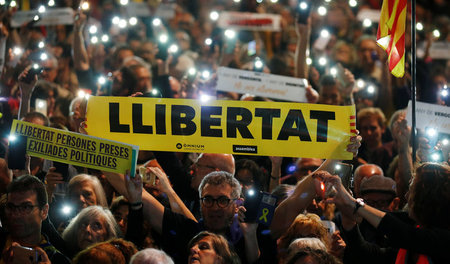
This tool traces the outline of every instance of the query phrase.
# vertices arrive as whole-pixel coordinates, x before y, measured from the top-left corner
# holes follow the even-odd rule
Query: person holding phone
[[[48,242],[48,238],[41,232],[42,223],[47,217],[49,208],[45,186],[36,176],[24,175],[17,178],[8,185],[7,190],[7,202],[4,209],[6,221],[5,224],[8,231],[1,228],[0,237],[0,245],[2,249],[2,261],[6,263],[30,263],[30,259],[34,263],[70,263],[70,260],[57,250]]]

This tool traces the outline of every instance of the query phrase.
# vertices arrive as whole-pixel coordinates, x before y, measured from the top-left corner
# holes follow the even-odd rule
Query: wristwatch
[[[365,205],[365,203],[363,199],[361,198],[357,198],[355,202],[355,207],[353,211],[353,215],[354,213],[355,215],[360,207],[364,207]]]

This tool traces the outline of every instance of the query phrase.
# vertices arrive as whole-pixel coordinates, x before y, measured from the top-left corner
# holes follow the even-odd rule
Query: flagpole
[[[416,153],[417,149],[416,144],[416,0],[411,0],[411,39],[411,78],[412,78],[411,85],[412,114],[412,127],[411,131],[412,145],[412,159],[413,163],[416,162]]]

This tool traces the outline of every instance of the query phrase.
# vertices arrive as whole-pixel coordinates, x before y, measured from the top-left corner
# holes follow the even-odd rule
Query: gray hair
[[[240,198],[241,192],[241,188],[242,188],[239,182],[231,173],[223,171],[215,171],[206,175],[201,182],[198,190],[200,195],[200,197],[202,197],[202,193],[204,188],[206,184],[208,184],[216,186],[223,184],[227,184],[231,186],[232,188],[231,198],[236,199]]]
[[[78,245],[78,241],[77,237],[78,233],[82,229],[82,225],[91,219],[96,217],[100,217],[104,219],[106,226],[107,234],[105,238],[105,241],[112,238],[118,238],[121,234],[120,228],[117,223],[114,217],[109,209],[98,206],[90,206],[85,208],[72,219],[70,223],[64,231],[62,237],[66,243],[68,247],[68,249],[75,252],[81,250]]]
[[[130,264],[174,264],[173,260],[167,255],[164,251],[153,248],[149,248],[142,250],[133,255],[130,260]]]
[[[308,238],[298,238],[293,241],[289,246],[288,251],[292,253],[295,253],[308,247],[308,248],[322,250],[327,251],[327,249],[325,245],[320,239],[311,237],[306,237]]]
[[[108,205],[105,193],[103,188],[98,178],[97,177],[86,174],[81,174],[74,176],[69,182],[69,183],[67,187],[67,193],[69,196],[71,192],[74,187],[85,182],[88,182],[92,184],[96,196],[97,204],[98,205],[108,209]]]

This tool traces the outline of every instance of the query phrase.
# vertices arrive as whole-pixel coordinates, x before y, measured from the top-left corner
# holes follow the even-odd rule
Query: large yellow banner
[[[90,97],[87,109],[87,133],[91,135],[136,145],[145,150],[189,152],[221,153],[276,156],[351,159],[353,155],[345,150],[350,138],[355,132],[355,106],[336,106],[313,104],[274,102],[226,101],[219,100],[204,102],[198,100],[131,97]]]
[[[11,135],[15,136],[16,140],[27,140],[26,151],[28,155],[69,164],[106,171],[124,173],[127,169],[134,173],[137,157],[138,147],[122,143],[62,130],[38,125],[18,120],[14,120],[11,129]]]

